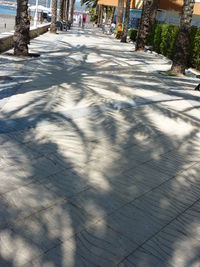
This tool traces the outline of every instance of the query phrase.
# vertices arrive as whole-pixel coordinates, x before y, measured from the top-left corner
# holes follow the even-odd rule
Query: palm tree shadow
[[[132,98],[141,87],[146,92],[162,92],[166,96],[170,93],[160,86],[160,82],[152,86],[139,83],[144,74],[140,69],[146,60],[144,55],[136,72],[131,65],[124,63],[128,70],[124,71],[124,65],[118,64],[113,49],[70,45],[63,40],[49,56],[27,62],[27,77],[34,66],[35,70],[30,80],[20,86],[15,93],[13,103],[12,98],[4,105],[0,122],[1,144],[3,159],[0,170],[1,184],[0,195],[2,220],[0,237],[2,246],[0,262],[2,266],[32,266],[85,266],[116,266],[121,263],[140,266],[145,262],[148,267],[152,265],[151,260],[157,257],[156,248],[161,259],[156,266],[170,266],[174,254],[178,251],[176,245],[184,241],[184,237],[176,234],[168,245],[172,253],[167,255],[154,244],[159,237],[158,247],[164,249],[161,233],[169,225],[174,231],[173,221],[184,215],[199,198],[198,194],[198,140],[199,119],[192,120],[190,114],[174,110],[164,105],[165,100],[149,102],[147,96],[137,97],[145,103],[134,106],[125,104],[128,97]],[[125,71],[136,77],[134,85],[122,75]],[[192,258],[186,259],[186,265],[198,260],[198,246]],[[184,234],[196,220],[194,216],[182,228]],[[132,54],[119,52],[125,60],[132,58]],[[181,93],[183,99],[195,99],[186,93]],[[23,103],[18,99],[25,95],[31,95]],[[94,54],[101,57],[98,62],[94,62]],[[192,165],[196,166],[193,174],[190,173]],[[145,77],[151,81],[152,72]],[[130,88],[129,92],[125,91],[124,85]],[[178,92],[174,97],[181,96]],[[166,101],[171,105],[172,100]],[[192,238],[190,231],[187,235]],[[196,186],[197,192],[193,192]],[[189,179],[184,178],[188,175]]]

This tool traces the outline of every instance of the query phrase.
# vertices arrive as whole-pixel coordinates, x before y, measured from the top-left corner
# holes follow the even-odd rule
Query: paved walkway
[[[122,44],[110,37],[104,36],[99,32],[89,29],[83,32],[75,30],[65,34],[54,35],[46,34],[34,40],[31,45],[32,52],[41,52],[41,58],[17,59],[7,54],[1,55],[0,100],[0,266],[73,267],[90,266],[111,267],[116,266],[159,267],[200,267],[200,262],[200,101],[200,94],[192,90],[198,81],[192,78],[172,78],[163,76],[158,72],[169,68],[169,61],[149,53],[134,53],[132,44]]]

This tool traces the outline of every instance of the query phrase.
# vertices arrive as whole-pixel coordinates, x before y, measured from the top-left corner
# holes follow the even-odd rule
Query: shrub
[[[190,53],[189,62],[189,66],[191,66],[197,69],[200,69],[200,28],[194,27],[192,27],[190,35]]]
[[[98,15],[97,14],[93,14],[91,17],[91,22],[97,23],[98,19]]]
[[[160,53],[167,57],[171,59],[173,55],[175,45],[178,33],[179,27],[174,25],[164,24],[156,24],[153,29],[151,33],[148,36],[147,41],[147,45],[152,45],[154,50],[158,53]]]
[[[158,53],[160,53],[160,48],[161,38],[162,30],[162,26],[161,24],[157,24],[155,28],[153,42],[153,46],[154,50]]]
[[[130,29],[129,32],[129,36],[132,41],[135,42],[137,37],[137,30],[133,29]]]
[[[165,24],[163,26],[162,24],[160,35],[161,36],[160,45],[159,49],[161,54],[164,54],[162,55],[166,56],[169,45],[169,33],[168,31],[169,25]]]
[[[180,27],[172,25],[164,24],[162,26],[161,38],[160,49],[160,53],[167,57],[171,59],[173,56],[173,54],[177,37],[179,28]]]
[[[178,37],[179,27],[174,25],[169,25],[169,45],[166,56],[171,59],[173,58],[174,51],[177,38]]]
[[[153,46],[154,37],[155,33],[156,25],[155,25],[152,30],[147,36],[146,44],[149,46]]]
[[[173,55],[179,30],[179,26],[175,25],[165,24],[156,24],[150,34],[148,34],[147,40],[146,44],[152,46],[154,51],[155,51],[162,54],[168,58],[171,59],[173,58]],[[189,51],[190,55],[188,65],[190,67],[192,67],[200,70],[200,27],[193,27],[191,28],[190,37],[190,46]]]

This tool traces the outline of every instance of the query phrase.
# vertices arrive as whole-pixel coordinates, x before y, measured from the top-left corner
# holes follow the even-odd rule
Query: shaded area
[[[32,51],[41,53],[41,57],[19,62],[19,71],[23,70],[23,78],[17,71],[14,75],[19,78],[17,88],[11,98],[2,94],[2,98],[5,102],[1,109],[0,124],[0,143],[1,147],[0,170],[0,228],[0,266],[164,266],[191,266],[199,263],[199,193],[200,189],[199,170],[199,125],[198,94],[191,90],[195,81],[188,78],[182,79],[162,77],[158,72],[170,67],[168,62],[149,54],[134,53],[130,44],[124,45],[89,28],[86,32],[81,31],[53,36],[47,34],[33,41]]]

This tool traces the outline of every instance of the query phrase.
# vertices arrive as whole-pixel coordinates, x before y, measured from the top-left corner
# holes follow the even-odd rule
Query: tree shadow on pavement
[[[53,40],[49,41],[49,50],[54,47],[53,51],[39,59],[29,60],[26,65],[25,74],[27,78],[17,91],[2,107],[0,121],[0,142],[1,148],[0,171],[0,266],[104,266],[191,266],[199,263],[199,234],[198,230],[200,205],[199,154],[199,121],[197,108],[190,110],[191,102],[196,96],[187,92],[173,92],[156,75],[155,69],[144,73],[145,63],[149,59],[153,62],[153,56],[138,55],[129,51],[125,55],[114,47],[121,45],[103,37],[106,49],[98,43],[98,37],[88,46],[75,43],[74,39],[68,41],[66,35],[56,36],[56,49]],[[130,63],[131,59],[136,62],[136,69]]]

